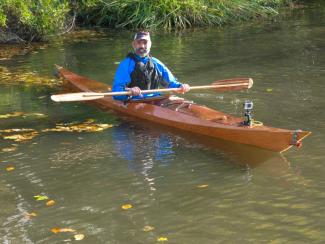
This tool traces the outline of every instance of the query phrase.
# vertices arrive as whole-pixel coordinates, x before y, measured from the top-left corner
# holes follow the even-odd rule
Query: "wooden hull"
[[[242,125],[243,119],[234,117],[206,107],[195,104],[178,103],[178,104],[166,106],[164,105],[158,105],[154,102],[133,102],[125,104],[108,96],[101,99],[91,101],[91,103],[104,109],[113,110],[124,114],[167,126],[190,132],[215,138],[220,138],[222,139],[266,149],[277,152],[282,152],[288,149],[294,145],[297,146],[301,144],[301,140],[311,133],[307,131],[298,131],[274,128],[262,125],[249,127]],[[60,76],[64,78],[70,88],[75,91],[83,91],[106,92],[111,89],[108,85],[80,76],[60,67],[58,69]]]

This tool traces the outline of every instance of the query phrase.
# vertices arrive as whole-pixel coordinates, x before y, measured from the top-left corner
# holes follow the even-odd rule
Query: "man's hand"
[[[131,88],[126,88],[127,91],[131,91],[132,96],[137,96],[141,95],[141,89],[138,87],[133,87]]]
[[[185,93],[189,91],[190,91],[190,86],[187,84],[183,84],[179,87],[181,88],[180,93],[184,94]]]

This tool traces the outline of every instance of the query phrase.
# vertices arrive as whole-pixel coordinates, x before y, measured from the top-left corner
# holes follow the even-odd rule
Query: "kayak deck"
[[[187,101],[181,98],[176,98],[172,96],[170,98],[164,97],[156,99],[134,101],[126,103],[114,100],[111,96],[107,96],[100,99],[89,101],[89,103],[96,105],[104,109],[113,110],[131,116],[194,133],[211,137],[223,139],[266,149],[277,152],[283,152],[293,146],[300,146],[302,140],[312,132],[297,130],[289,130],[270,127],[262,125],[254,126],[247,126],[243,124],[244,119],[235,117],[213,109]],[[61,67],[57,67],[59,74],[66,82],[66,87],[70,90],[80,92],[104,92],[111,91],[111,87],[106,84],[102,83],[83,77]]]

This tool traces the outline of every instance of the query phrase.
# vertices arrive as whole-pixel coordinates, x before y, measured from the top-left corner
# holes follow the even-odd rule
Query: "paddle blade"
[[[253,85],[253,79],[251,78],[234,78],[232,79],[228,79],[215,81],[215,82],[211,84],[217,86],[221,85],[223,87],[219,87],[213,88],[217,91],[232,91],[250,89]]]
[[[62,94],[52,95],[51,98],[53,101],[58,102],[65,102],[82,101],[93,100],[103,98],[105,96],[97,93],[93,93],[81,92],[79,93],[72,93]]]

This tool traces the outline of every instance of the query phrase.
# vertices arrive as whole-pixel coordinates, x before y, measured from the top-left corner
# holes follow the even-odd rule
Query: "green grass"
[[[93,0],[91,6],[82,10],[79,16],[80,23],[87,25],[96,25],[108,27],[136,29],[142,28],[151,29],[155,28],[172,29],[183,29],[191,27],[210,26],[219,26],[237,21],[270,16],[278,14],[276,8],[292,1],[284,0],[150,0],[121,0],[117,1],[101,0]]]
[[[27,41],[37,40],[43,40],[50,36],[72,29],[76,24],[82,26],[97,26],[115,28],[140,29],[183,29],[195,27],[212,26],[220,26],[222,25],[254,18],[263,18],[277,14],[277,8],[285,4],[290,4],[293,0],[0,0],[0,43],[1,41],[1,33],[12,33]]]

